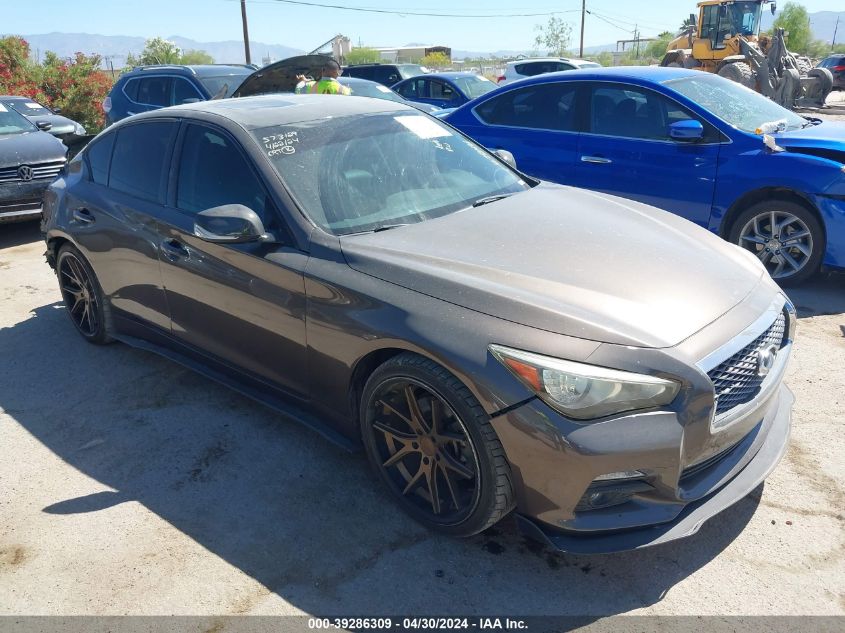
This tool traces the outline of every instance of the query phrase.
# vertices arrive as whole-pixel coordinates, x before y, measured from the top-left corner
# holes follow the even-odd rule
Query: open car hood
[[[324,65],[331,57],[326,55],[301,55],[279,61],[259,69],[247,77],[233,94],[233,98],[266,94],[294,92],[297,82],[297,75],[304,75],[315,79],[320,73]]]

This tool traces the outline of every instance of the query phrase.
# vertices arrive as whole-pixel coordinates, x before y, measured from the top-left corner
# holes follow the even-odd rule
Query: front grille
[[[772,345],[780,349],[783,343],[786,324],[785,314],[781,313],[768,329],[751,343],[710,371],[708,375],[715,388],[716,410],[717,416],[751,400],[758,394],[765,377],[758,374],[758,352]]]
[[[32,169],[33,175],[32,180],[53,179],[60,173],[65,164],[65,160],[36,163],[25,165]],[[5,182],[26,182],[20,177],[19,168],[24,165],[17,165],[19,166],[4,168],[0,169],[0,183]]]

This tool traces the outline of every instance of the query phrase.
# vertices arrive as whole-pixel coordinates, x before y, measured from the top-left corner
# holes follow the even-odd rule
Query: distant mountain
[[[22,35],[29,43],[32,51],[42,59],[46,51],[53,51],[61,57],[73,56],[77,52],[101,55],[104,59],[103,67],[108,67],[109,59],[114,68],[124,67],[128,53],[139,54],[143,49],[146,38],[115,35],[111,36],[79,33],[55,33]],[[213,57],[216,63],[244,63],[244,51],[243,42],[239,40],[212,42],[201,42],[173,35],[165,38],[174,42],[182,49],[203,50]],[[277,44],[268,44],[254,41],[249,44],[253,63],[261,64],[263,59],[277,60],[303,53],[300,49]]]

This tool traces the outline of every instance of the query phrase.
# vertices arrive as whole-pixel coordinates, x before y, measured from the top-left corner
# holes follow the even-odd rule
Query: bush
[[[87,56],[78,52],[73,59],[60,59],[55,53],[47,52],[44,63],[40,65],[31,61],[29,44],[20,37],[11,37],[0,38],[0,93],[26,96],[52,109],[61,109],[63,115],[84,125],[89,133],[96,133],[102,129],[105,116],[100,106],[112,86],[111,78],[99,68],[101,59],[98,55]]]

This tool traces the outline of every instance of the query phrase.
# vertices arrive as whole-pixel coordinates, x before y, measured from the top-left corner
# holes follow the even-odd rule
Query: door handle
[[[87,208],[82,207],[73,210],[72,214],[73,220],[83,224],[91,224],[95,222],[95,218]]]
[[[612,160],[599,156],[581,156],[580,160],[585,163],[596,164],[611,164]]]
[[[173,238],[162,241],[161,246],[161,250],[167,259],[174,262],[180,259],[189,257],[189,252],[186,246],[179,241]]]

